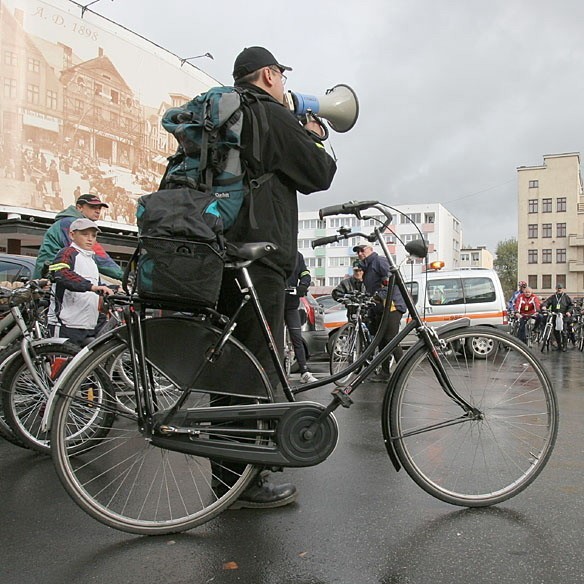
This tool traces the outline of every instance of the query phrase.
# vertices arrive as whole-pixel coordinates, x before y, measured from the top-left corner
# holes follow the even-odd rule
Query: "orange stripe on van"
[[[422,319],[424,320],[422,321],[430,323],[434,322],[451,321],[466,317],[472,320],[500,318],[503,320],[507,313],[506,311],[499,311],[475,313],[459,314],[432,315]],[[408,324],[411,320],[408,316],[407,320]]]
[[[336,322],[329,322],[324,324],[325,328],[330,328],[335,329],[340,327],[347,323],[347,322],[345,319],[344,321]]]

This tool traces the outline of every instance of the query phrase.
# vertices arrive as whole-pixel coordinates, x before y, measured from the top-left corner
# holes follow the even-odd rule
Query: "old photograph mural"
[[[0,0],[0,204],[44,211],[58,211],[73,203],[80,193],[95,192],[110,205],[103,220],[126,224],[134,223],[135,200],[138,196],[156,189],[166,164],[166,157],[175,152],[176,142],[160,126],[161,115],[168,108],[185,102],[218,82],[179,58],[115,24],[88,11],[83,14],[79,5],[66,1]]]

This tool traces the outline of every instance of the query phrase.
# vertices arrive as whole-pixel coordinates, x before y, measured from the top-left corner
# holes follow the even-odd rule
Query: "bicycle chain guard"
[[[154,421],[152,434],[150,438],[153,445],[168,450],[217,459],[266,466],[299,467],[313,466],[322,462],[333,452],[338,440],[338,427],[336,419],[332,413],[320,418],[326,408],[320,404],[312,402],[294,402],[286,403],[211,407],[180,410],[167,421],[165,411],[156,415],[157,420],[166,419],[164,424]]]

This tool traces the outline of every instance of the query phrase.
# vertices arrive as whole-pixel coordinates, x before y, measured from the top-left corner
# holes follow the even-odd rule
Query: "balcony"
[[[584,236],[580,236],[572,234],[570,235],[569,236],[569,241],[568,245],[571,247],[582,246],[584,246]]]
[[[575,260],[571,260],[568,262],[568,266],[569,272],[584,272],[584,262]]]
[[[423,225],[422,223],[421,229],[423,233],[430,233],[435,231],[435,223],[424,223]]]

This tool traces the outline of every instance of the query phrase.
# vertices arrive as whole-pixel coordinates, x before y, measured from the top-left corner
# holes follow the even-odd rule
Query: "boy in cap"
[[[114,292],[106,286],[100,284],[98,268],[95,258],[95,247],[99,229],[93,221],[84,217],[72,222],[70,226],[71,244],[58,252],[53,264],[48,268],[55,280],[48,319],[52,335],[68,338],[76,344],[83,345],[88,338],[95,336],[99,315],[99,293],[110,295]]]
[[[84,217],[92,221],[97,221],[100,216],[102,207],[109,207],[96,194],[84,194],[78,197],[75,205],[71,205],[56,215],[55,221],[45,234],[37,258],[33,278],[40,278],[46,262],[52,263],[59,250],[70,245],[71,241],[70,234],[70,226],[77,219]],[[96,243],[93,250],[95,254],[95,261],[101,274],[121,281],[123,274],[123,270],[107,253],[100,244]]]

